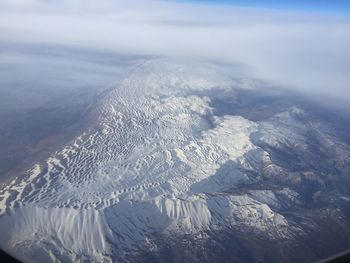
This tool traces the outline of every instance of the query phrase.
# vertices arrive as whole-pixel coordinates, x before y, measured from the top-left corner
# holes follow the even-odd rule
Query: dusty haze
[[[239,8],[224,5],[188,4],[169,1],[83,1],[79,0],[54,2],[29,0],[25,1],[17,1],[1,0],[0,5],[0,26],[1,34],[0,41],[6,41],[56,44],[90,48],[128,54],[136,54],[210,60],[226,63],[244,64],[247,76],[261,78],[280,85],[315,94],[350,99],[350,78],[348,73],[350,68],[350,17],[322,14],[315,14],[275,11],[265,9]],[[6,50],[2,50],[0,60],[6,59]]]

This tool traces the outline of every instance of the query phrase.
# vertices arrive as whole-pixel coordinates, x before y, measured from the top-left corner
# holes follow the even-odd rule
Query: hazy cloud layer
[[[348,18],[323,15],[278,12],[265,9],[245,9],[226,6],[220,6],[178,3],[169,1],[110,1],[74,0],[68,1],[9,0],[0,0],[0,40],[71,45],[128,53],[172,56],[199,59],[209,59],[227,63],[243,63],[251,69],[252,76],[269,80],[275,83],[300,89],[350,99],[350,22]]]

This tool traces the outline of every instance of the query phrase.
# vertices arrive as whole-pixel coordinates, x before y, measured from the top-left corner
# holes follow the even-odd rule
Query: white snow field
[[[199,94],[216,87],[231,89],[235,85],[234,81],[213,67],[191,67],[159,59],[155,59],[138,66],[114,88],[102,95],[94,112],[90,114],[90,128],[61,150],[55,153],[45,161],[37,164],[24,176],[18,176],[10,184],[0,191],[0,246],[26,262],[109,262],[115,260],[127,261],[126,253],[141,246],[154,250],[151,237],[156,233],[166,236],[188,234],[205,238],[202,233],[209,229],[219,230],[225,226],[243,225],[273,238],[292,239],[294,229],[283,216],[274,211],[273,207],[279,206],[272,191],[252,191],[248,193],[225,194],[224,191],[238,184],[252,180],[245,171],[255,171],[263,168],[274,169],[268,154],[251,142],[250,135],[258,131],[269,140],[274,140],[267,124],[256,123],[239,116],[216,116],[210,105],[210,98]],[[294,201],[298,195],[287,188],[279,192]]]

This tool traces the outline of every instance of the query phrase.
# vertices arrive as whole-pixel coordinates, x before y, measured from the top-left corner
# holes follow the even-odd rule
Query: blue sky
[[[290,11],[297,11],[317,13],[326,13],[344,15],[350,15],[350,0],[286,0],[280,1],[274,0],[179,0],[185,2],[207,3],[214,4],[227,4],[240,7],[248,7],[261,8],[276,9]]]

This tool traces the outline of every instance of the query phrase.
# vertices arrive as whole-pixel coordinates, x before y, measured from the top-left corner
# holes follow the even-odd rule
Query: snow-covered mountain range
[[[350,139],[342,129],[319,117],[303,103],[290,99],[279,90],[260,97],[261,91],[258,82],[234,79],[221,68],[207,65],[201,67],[185,65],[160,59],[154,59],[139,65],[115,87],[102,94],[86,118],[89,127],[70,143],[44,160],[40,161],[24,174],[17,177],[0,191],[0,246],[25,262],[101,262],[178,261],[243,261],[316,260],[350,245],[349,205],[350,201]],[[327,236],[332,243],[324,250],[311,242],[315,238],[323,238]]]

